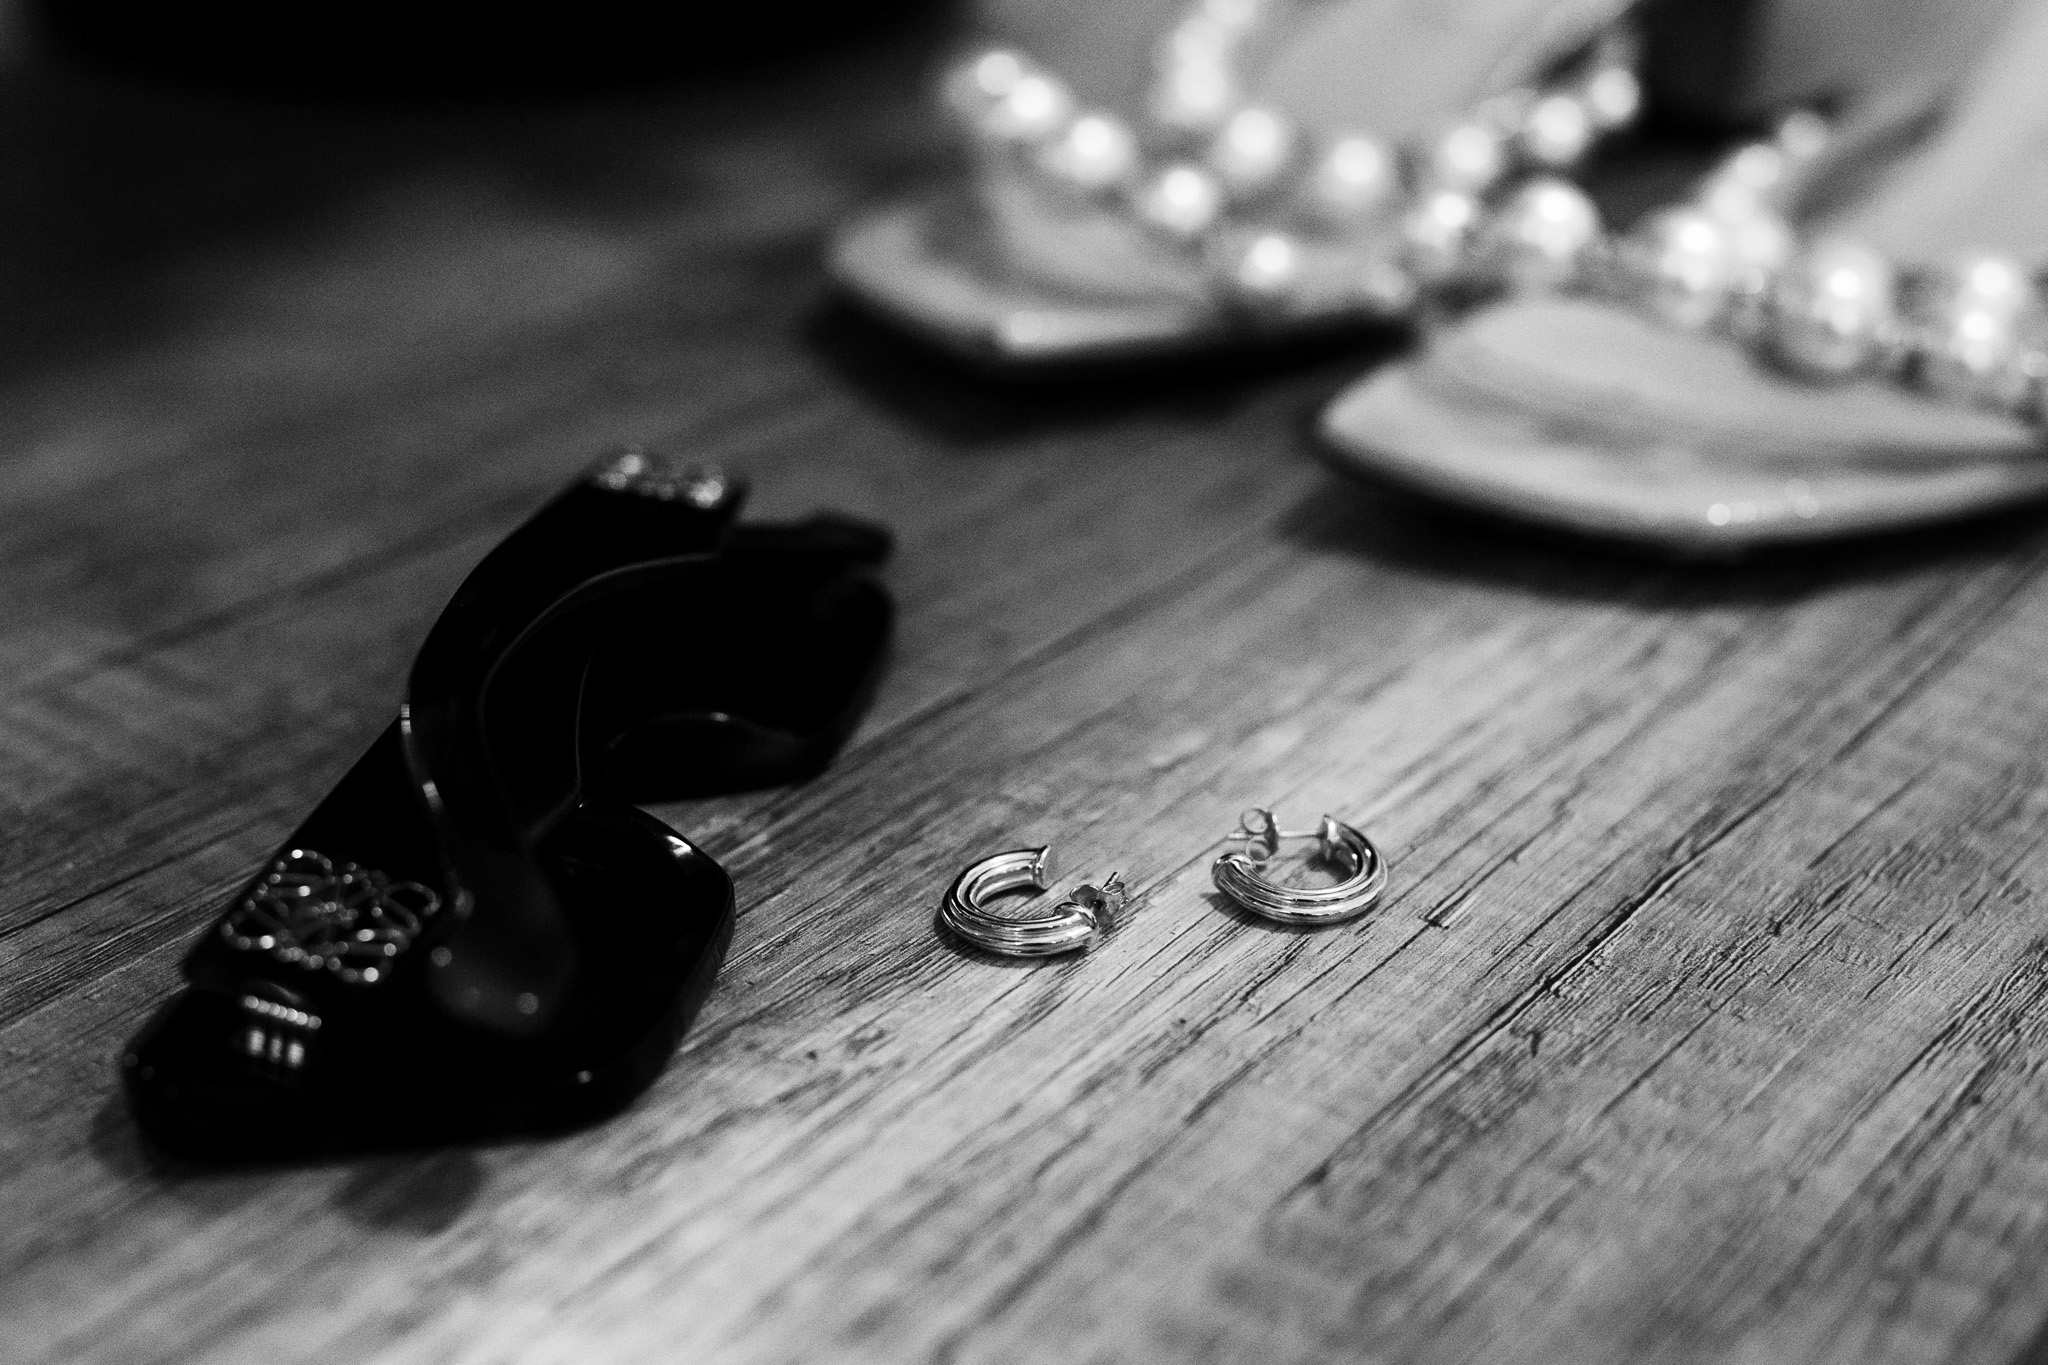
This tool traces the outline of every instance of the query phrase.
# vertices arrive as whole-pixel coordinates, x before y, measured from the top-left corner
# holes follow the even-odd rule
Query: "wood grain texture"
[[[854,204],[942,166],[916,90],[934,34],[908,33],[846,55],[596,107],[469,113],[286,110],[43,71],[11,76],[19,158],[6,292],[20,321],[0,363],[0,1123],[0,1357],[10,1361],[2036,1361],[2048,1303],[2048,531],[2029,519],[1743,567],[1661,566],[1528,541],[1331,477],[1309,455],[1308,419],[1384,342],[1259,372],[1015,390],[961,376],[819,299],[821,234]],[[877,709],[842,762],[806,788],[661,809],[734,872],[742,914],[725,978],[670,1070],[628,1114],[568,1139],[271,1171],[211,1172],[168,1164],[141,1146],[115,1093],[119,1045],[171,990],[188,940],[383,724],[413,648],[465,568],[598,447],[631,437],[730,462],[754,478],[764,513],[834,505],[894,524],[903,633]],[[1392,858],[1389,903],[1365,922],[1315,933],[1269,928],[1218,903],[1205,866],[1242,806],[1361,823]],[[1067,873],[1125,872],[1136,911],[1087,959],[1020,966],[964,955],[932,933],[937,894],[974,855],[1045,840]]]

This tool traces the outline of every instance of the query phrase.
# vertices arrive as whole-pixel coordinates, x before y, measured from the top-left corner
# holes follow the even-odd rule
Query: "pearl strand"
[[[1081,109],[1063,82],[1015,51],[987,51],[953,69],[944,82],[944,101],[982,150],[1026,167],[1044,183],[1127,212],[1146,229],[1198,255],[1219,298],[1244,309],[1300,315],[1399,315],[1412,307],[1420,290],[1462,278],[1487,218],[1486,205],[1517,173],[1539,173],[1508,201],[1525,207],[1531,260],[1516,268],[1532,280],[1560,273],[1533,260],[1586,230],[1587,203],[1558,195],[1553,172],[1577,164],[1599,138],[1630,125],[1641,105],[1632,40],[1618,30],[1600,39],[1591,56],[1548,89],[1520,89],[1492,98],[1425,146],[1401,149],[1362,132],[1344,132],[1315,144],[1278,111],[1244,101],[1240,71],[1245,50],[1274,16],[1276,0],[1199,0],[1159,45],[1143,135],[1109,112]]]
[[[1826,144],[1827,128],[1814,114],[1789,116],[1772,139],[1740,148],[1707,177],[1689,204],[1659,212],[1607,248],[1605,290],[1680,329],[1720,333],[1748,347],[1760,361],[1817,384],[1876,376],[1949,402],[1987,409],[2037,424],[2048,420],[2048,313],[2039,284],[2022,263],[1990,254],[1969,254],[1945,265],[1902,268],[1865,244],[1838,235],[1801,242],[1785,219],[1784,191],[1794,171],[1817,156]]]
[[[1618,239],[1606,233],[1588,197],[1552,171],[1573,165],[1599,136],[1629,125],[1641,104],[1626,39],[1611,35],[1579,80],[1546,91],[1518,90],[1492,99],[1423,148],[1396,148],[1363,133],[1342,134],[1313,150],[1279,113],[1242,102],[1238,58],[1273,8],[1272,0],[1201,0],[1161,44],[1146,139],[1110,113],[1080,110],[1064,84],[1017,53],[992,50],[958,67],[946,81],[946,101],[984,148],[1020,157],[1049,183],[1123,207],[1150,230],[1202,253],[1221,296],[1266,311],[1398,315],[1429,287],[1593,292],[1628,302],[1675,328],[1726,335],[1781,370],[1821,384],[1875,375],[1947,400],[2048,424],[2048,297],[2025,265],[1996,255],[1969,255],[1944,266],[1902,270],[1866,246],[1837,236],[1802,243],[1786,221],[1784,195],[1796,172],[1825,150],[1829,130],[1816,114],[1792,114],[1770,139],[1739,148],[1703,181],[1690,202],[1652,214]],[[1398,247],[1390,254],[1361,239],[1396,219]]]

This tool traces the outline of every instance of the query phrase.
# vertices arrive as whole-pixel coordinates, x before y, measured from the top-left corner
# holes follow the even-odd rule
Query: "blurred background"
[[[0,434],[18,456],[37,450],[40,432],[63,432],[64,460],[16,462],[9,479],[55,476],[95,444],[80,433],[163,421],[165,385],[210,386],[215,410],[316,420],[322,371],[449,364],[511,330],[563,326],[600,297],[638,290],[645,306],[603,322],[679,345],[616,342],[615,384],[686,376],[683,337],[717,337],[735,366],[807,336],[832,365],[891,402],[943,413],[963,379],[905,342],[828,305],[819,256],[829,232],[860,207],[959,171],[931,89],[942,63],[982,37],[1018,43],[1067,75],[1085,95],[1131,88],[1176,0],[879,0],[664,7],[586,2],[524,17],[466,6],[165,4],[51,0],[0,8],[0,309],[0,391],[14,395]],[[1902,0],[1716,0],[1649,7],[1648,119],[1591,171],[1591,189],[1616,221],[1673,196],[1731,136],[1798,100],[1835,105],[1910,69],[1938,68],[1944,43],[1963,56],[1991,0],[1939,5]],[[165,334],[186,336],[181,362],[152,351],[143,370],[128,362]]]
[[[151,296],[155,268],[208,242],[366,208],[397,182],[440,181],[444,207],[468,186],[602,216],[631,204],[648,213],[675,195],[700,203],[727,168],[692,162],[692,145],[711,129],[759,129],[758,160],[742,172],[757,191],[777,183],[776,138],[802,133],[803,189],[817,229],[853,203],[944,172],[945,136],[931,110],[930,82],[942,59],[979,35],[1018,44],[1062,71],[1086,97],[1113,98],[1139,81],[1150,45],[1179,8],[1174,0],[979,0],[795,0],[727,6],[587,3],[515,14],[471,6],[149,4],[118,0],[9,0],[0,10],[1,301],[8,311],[7,364],[122,319],[139,325],[168,301]],[[1832,101],[1930,65],[1929,45],[1967,50],[1971,14],[1998,7],[1989,0],[1939,5],[1900,0],[1714,0],[1650,6],[1650,144],[1682,145],[1688,134],[1714,140],[1798,99]]]

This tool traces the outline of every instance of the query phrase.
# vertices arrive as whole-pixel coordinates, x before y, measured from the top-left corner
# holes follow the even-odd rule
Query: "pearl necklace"
[[[1460,275],[1488,216],[1488,199],[1519,173],[1560,171],[1578,163],[1600,137],[1629,126],[1641,106],[1632,34],[1613,28],[1548,86],[1513,90],[1488,100],[1425,146],[1399,149],[1363,132],[1343,132],[1314,144],[1281,113],[1243,98],[1242,55],[1280,7],[1280,0],[1198,0],[1159,46],[1143,132],[1104,110],[1081,109],[1062,80],[1013,50],[989,50],[955,67],[943,82],[944,101],[980,152],[1048,187],[1129,214],[1141,227],[1195,255],[1219,303],[1261,313],[1288,316],[1403,316],[1424,290]],[[1551,175],[1531,184],[1563,184]]]

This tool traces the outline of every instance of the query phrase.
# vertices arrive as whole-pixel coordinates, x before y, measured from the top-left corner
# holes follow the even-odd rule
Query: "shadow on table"
[[[126,1185],[155,1187],[210,1216],[230,1215],[263,1193],[279,1173],[232,1168],[212,1168],[174,1158],[153,1148],[138,1130],[119,1091],[109,1094],[92,1117],[87,1137],[87,1149],[103,1168]]]
[[[470,1149],[452,1148],[357,1159],[320,1166],[213,1166],[173,1157],[152,1147],[138,1130],[120,1093],[110,1094],[91,1119],[87,1148],[104,1169],[130,1185],[153,1187],[209,1216],[231,1215],[283,1182],[302,1183],[310,1169],[318,1173],[347,1172],[329,1198],[330,1207],[358,1225],[374,1230],[424,1236],[446,1231],[474,1202],[488,1180],[482,1156]]]
[[[1355,557],[1434,576],[1495,586],[1553,599],[1628,602],[1653,609],[1789,602],[1853,583],[1881,581],[1944,565],[1980,564],[2040,550],[2048,541],[2048,520],[2039,508],[2011,510],[1938,526],[1814,544],[1760,549],[1740,559],[1675,559],[1631,543],[1585,538],[1443,504],[1396,487],[1334,474],[1282,517],[1280,533],[1303,547]]]
[[[375,1159],[357,1163],[329,1201],[331,1206],[355,1223],[371,1229],[425,1236],[445,1231],[470,1207],[486,1182],[486,1171],[477,1153],[459,1148],[415,1155]]]
[[[1223,348],[1191,355],[1009,370],[976,364],[922,340],[843,297],[832,296],[805,321],[805,340],[841,377],[900,420],[937,439],[969,446],[1090,426],[1135,415],[1216,416],[1280,384],[1321,396],[1406,347],[1409,329],[1376,325],[1249,348]]]

